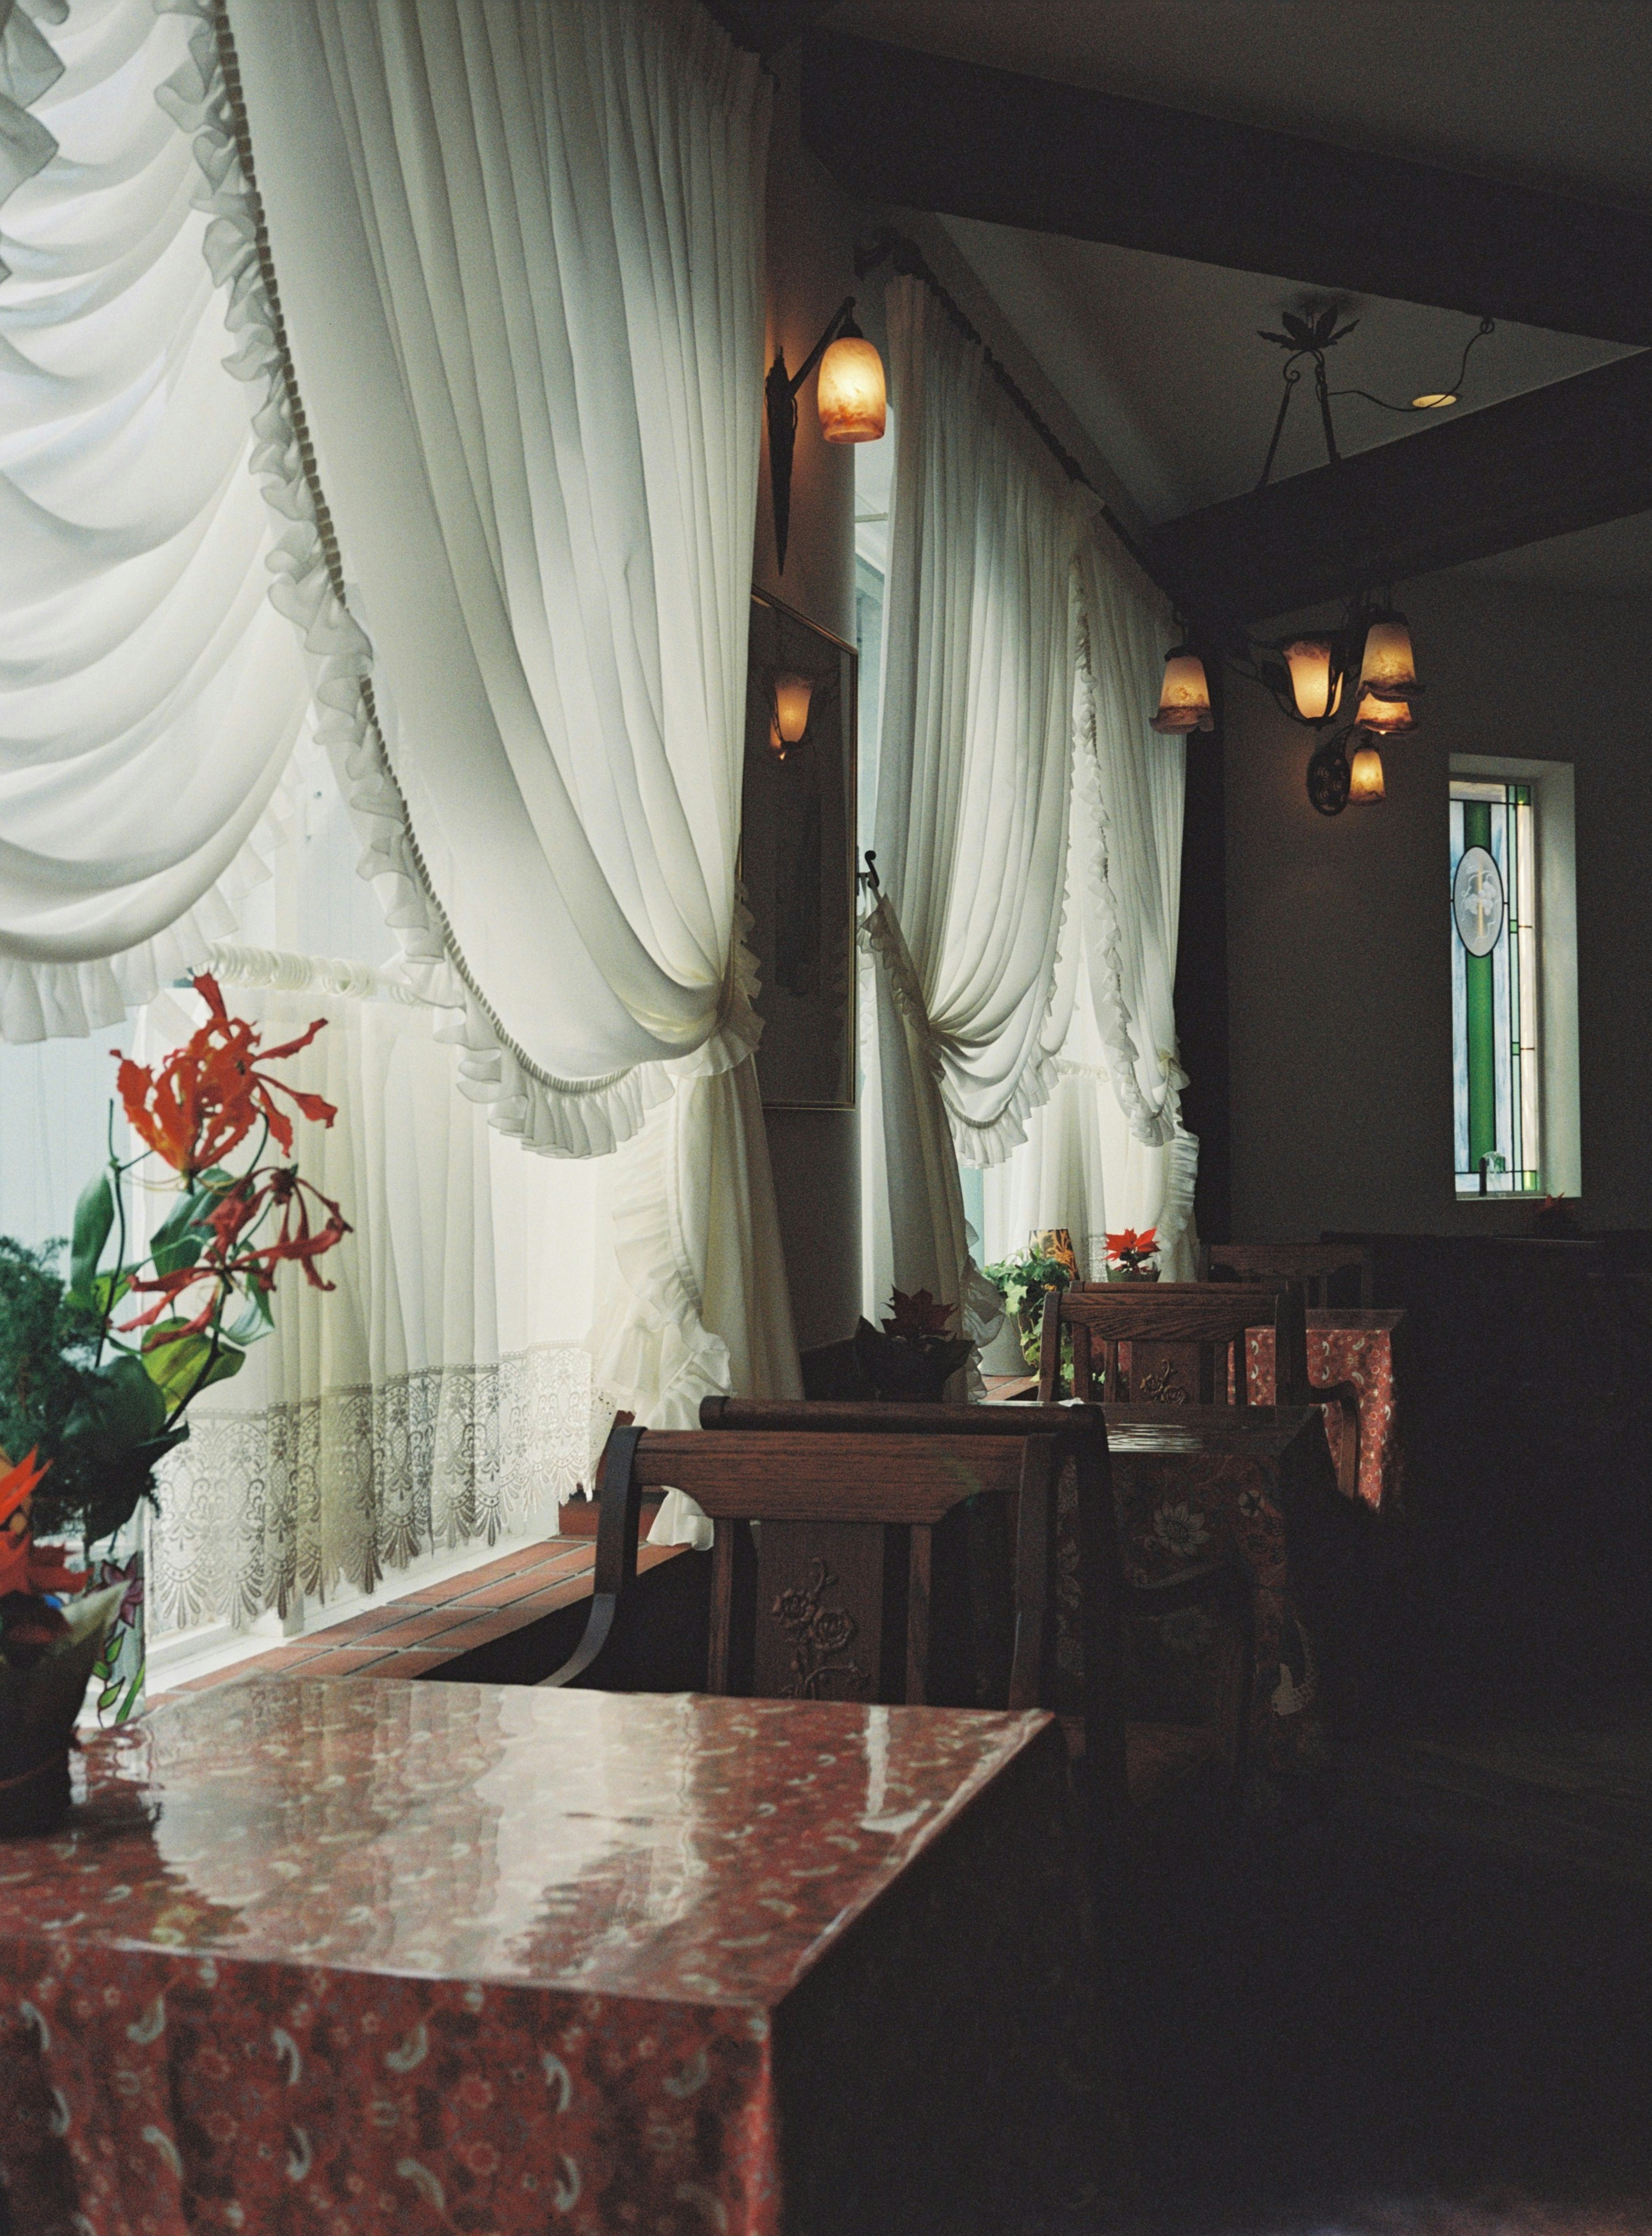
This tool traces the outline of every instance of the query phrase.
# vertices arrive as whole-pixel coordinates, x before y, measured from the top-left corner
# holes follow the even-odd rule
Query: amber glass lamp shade
[[[1407,700],[1418,689],[1415,666],[1408,628],[1402,615],[1390,615],[1373,620],[1367,629],[1359,681],[1361,694],[1388,700]]]
[[[820,363],[817,387],[817,406],[823,437],[831,443],[857,444],[878,440],[884,435],[886,424],[886,389],[882,363],[876,347],[862,335],[842,335],[829,345]]]
[[[1341,700],[1343,676],[1332,677],[1333,644],[1328,637],[1299,639],[1283,647],[1283,656],[1290,676],[1294,702],[1299,715],[1305,720],[1317,723],[1334,717]]]
[[[1199,729],[1209,733],[1214,727],[1208,682],[1202,661],[1189,646],[1175,648],[1167,656],[1158,710],[1150,720],[1150,727],[1163,734],[1176,734]]]
[[[770,746],[783,760],[790,748],[800,742],[806,733],[814,687],[813,678],[796,674],[783,674],[774,677],[774,706],[770,728]]]
[[[1367,744],[1359,747],[1353,755],[1350,765],[1348,797],[1350,803],[1380,801],[1385,797],[1384,773],[1380,753],[1374,746]]]
[[[1362,686],[1356,711],[1354,726],[1358,730],[1379,736],[1397,736],[1413,731],[1417,727],[1415,715],[1406,700],[1384,700]]]

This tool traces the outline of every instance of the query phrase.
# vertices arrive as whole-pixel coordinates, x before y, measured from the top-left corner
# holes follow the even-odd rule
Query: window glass
[[[1527,783],[1456,777],[1450,786],[1450,848],[1456,1187],[1459,1194],[1536,1193],[1541,1187],[1541,1080],[1537,991],[1540,974],[1537,899],[1537,827],[1533,786]]]

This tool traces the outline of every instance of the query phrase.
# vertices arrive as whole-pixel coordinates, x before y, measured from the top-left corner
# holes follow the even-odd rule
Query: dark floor
[[[1131,1990],[1137,2134],[1152,2203],[1149,2226],[1173,2236],[1344,2236],[1435,2230],[1468,2236],[1609,2236],[1652,2231],[1652,1697],[1604,1710],[1583,1705],[1511,1723],[1491,1700],[1446,1719],[1419,1711],[1350,1745],[1340,1796],[1319,1820],[1259,1828],[1241,1824],[1164,1857],[1146,1878]]]

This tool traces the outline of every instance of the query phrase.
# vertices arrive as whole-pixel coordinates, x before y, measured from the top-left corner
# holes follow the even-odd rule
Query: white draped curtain
[[[883,624],[874,840],[880,887],[862,928],[874,965],[862,1155],[867,1311],[882,1307],[892,1286],[926,1288],[962,1310],[966,1331],[982,1335],[996,1315],[972,1268],[957,1165],[994,1165],[1024,1140],[1027,1117],[1048,1095],[1052,1076],[1045,1032],[1056,987],[1068,843],[1076,610],[1072,568],[1085,516],[1058,468],[996,386],[980,347],[957,330],[940,300],[916,280],[893,280],[886,298],[895,437]]]
[[[1181,1125],[1174,1009],[1184,775],[1184,741],[1152,733],[1147,718],[1156,705],[1170,621],[1162,600],[1112,539],[1098,529],[1079,551],[1080,615],[1075,666],[1073,795],[1067,939],[1046,1037],[1056,1084],[1048,1102],[1028,1119],[1026,1141],[983,1178],[987,1249],[994,1260],[1024,1247],[1032,1233],[1053,1227],[1070,1230],[1086,1278],[1105,1277],[1106,1232],[1155,1227],[1166,1278],[1193,1277],[1192,1206],[1198,1145]]]
[[[280,785],[311,694],[304,648],[266,595],[285,522],[266,505],[250,470],[258,441],[243,385],[226,376],[226,302],[206,260],[213,245],[190,145],[153,97],[157,85],[186,62],[184,26],[130,0],[77,0],[72,13],[36,4],[56,54],[22,10],[0,9],[0,250],[10,273],[0,290],[0,1039],[26,1042],[106,1027],[196,960],[207,942],[234,929],[238,902],[262,871],[286,808]]]
[[[231,9],[277,273],[323,489],[367,627],[354,651],[365,682],[331,733],[375,865],[396,875],[403,969],[461,1049],[461,1082],[502,1131],[565,1157],[626,1150],[610,1187],[620,1266],[593,1341],[656,1424],[678,1424],[736,1372],[756,1394],[793,1394],[796,1359],[751,1055],[758,1033],[735,898],[751,553],[762,390],[761,220],[768,89],[760,71],[691,0],[297,0]],[[728,1224],[744,1228],[739,1252],[719,1249]]]
[[[735,898],[749,583],[762,389],[761,223],[769,92],[762,73],[692,0],[306,0],[222,10],[200,0],[49,0],[0,7],[0,177],[8,280],[0,293],[0,598],[10,688],[0,722],[0,1036],[78,1034],[111,1023],[245,927],[247,894],[303,823],[291,770],[312,733],[328,751],[398,952],[391,970],[422,1006],[337,1036],[359,1052],[437,1026],[421,1079],[469,1098],[442,1119],[453,1140],[528,1145],[558,1161],[579,1218],[521,1208],[567,1294],[584,1297],[587,1376],[657,1423],[685,1422],[710,1389],[794,1395],[796,1360],[751,1053],[758,1033]],[[328,1358],[294,1338],[272,1405],[397,1378],[394,1345]],[[357,1129],[404,1116],[364,1063],[342,1082]],[[463,1331],[436,1344],[429,1371],[476,1364]],[[315,1575],[362,1568],[326,1534]]]

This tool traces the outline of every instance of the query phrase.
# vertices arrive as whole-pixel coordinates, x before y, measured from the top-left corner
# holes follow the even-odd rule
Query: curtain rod
[[[960,335],[980,350],[992,377],[1072,481],[1090,490],[1098,499],[1099,516],[1145,575],[1175,607],[1178,602],[1119,516],[1094,489],[1094,485],[929,265],[917,242],[888,227],[856,248],[854,261],[856,276],[861,279],[886,260],[896,273],[918,279],[931,292]]]

